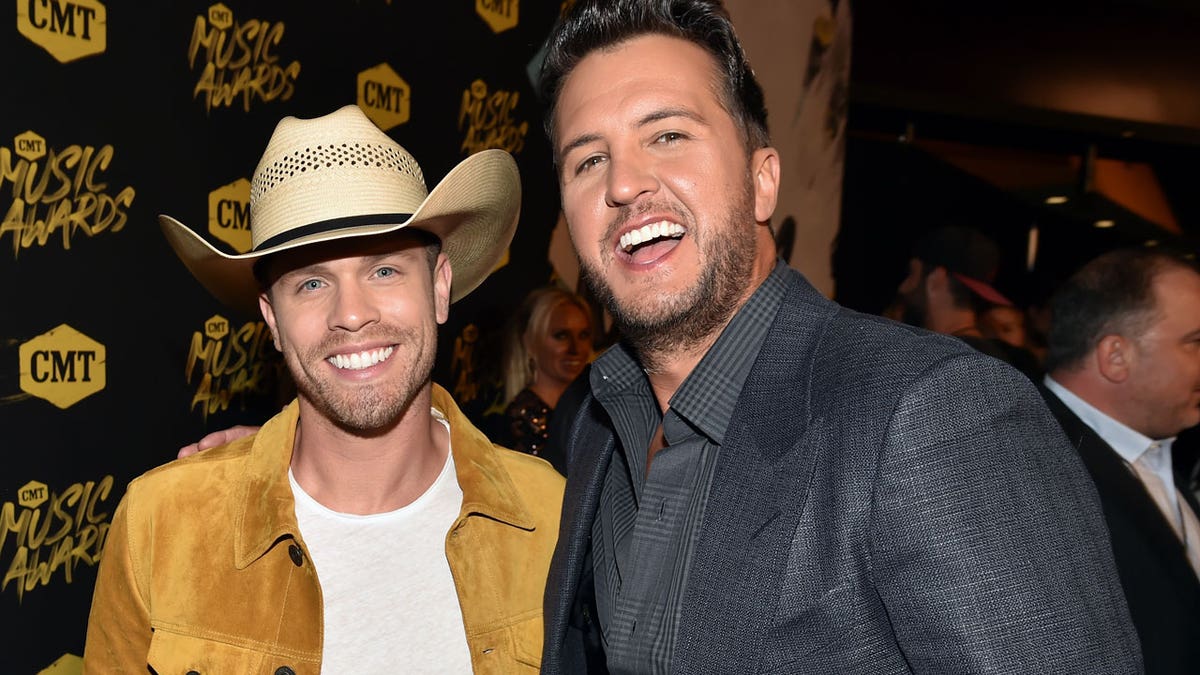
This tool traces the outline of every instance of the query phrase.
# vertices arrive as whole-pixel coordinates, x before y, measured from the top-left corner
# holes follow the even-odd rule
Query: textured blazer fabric
[[[673,668],[676,673],[1142,673],[1141,654],[1118,577],[1095,486],[1032,383],[1014,369],[955,340],[845,309],[824,297],[793,271],[788,293],[752,369],[725,437],[687,586]],[[561,528],[546,593],[545,673],[580,673],[597,662],[587,645],[603,646],[590,609],[589,541],[603,477],[616,444],[605,411],[589,396],[568,432],[568,482]]]

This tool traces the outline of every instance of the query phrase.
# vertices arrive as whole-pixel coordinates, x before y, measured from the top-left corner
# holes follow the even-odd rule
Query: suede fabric
[[[214,673],[276,673],[286,666],[297,675],[320,673],[323,628],[321,587],[297,526],[287,474],[299,408],[294,402],[253,436],[155,469],[132,481],[115,513],[99,569],[87,633],[83,671],[91,673]],[[496,447],[464,417],[447,392],[434,385],[433,404],[449,421],[457,477],[464,496],[461,511],[444,542],[457,589],[475,673],[536,673],[542,651],[542,598],[550,557],[556,542],[564,479],[541,459]]]

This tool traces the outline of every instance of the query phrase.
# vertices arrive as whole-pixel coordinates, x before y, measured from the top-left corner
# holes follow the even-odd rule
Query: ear
[[[1108,381],[1117,384],[1123,383],[1128,377],[1134,355],[1131,342],[1121,335],[1106,335],[1098,343],[1093,356],[1100,374]]]
[[[909,269],[908,274],[901,282],[898,287],[897,292],[902,295],[907,295],[917,289],[921,282],[923,271],[923,266],[921,261],[915,258],[910,258],[908,266]]]
[[[780,164],[778,152],[774,148],[768,147],[756,150],[752,153],[750,166],[754,183],[755,205],[755,218],[757,222],[766,223],[774,213],[777,203],[780,175]]]
[[[433,272],[435,316],[438,324],[444,324],[448,318],[452,280],[452,266],[444,253],[439,253]]]
[[[260,293],[259,298],[260,310],[271,333],[275,347],[278,351],[282,351],[280,340],[279,341],[276,319],[268,293],[264,291]]]
[[[926,291],[932,294],[945,293],[948,287],[948,273],[945,267],[940,266],[933,268],[925,278],[924,282]]]

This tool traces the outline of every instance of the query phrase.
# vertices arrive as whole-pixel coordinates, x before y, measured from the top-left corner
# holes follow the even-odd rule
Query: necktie
[[[1185,548],[1188,560],[1194,572],[1200,577],[1200,522],[1184,498],[1174,486],[1167,486],[1156,470],[1163,457],[1160,444],[1155,441],[1131,466]]]

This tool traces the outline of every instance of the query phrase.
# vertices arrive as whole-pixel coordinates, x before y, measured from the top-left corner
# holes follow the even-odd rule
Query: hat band
[[[294,240],[313,235],[339,230],[371,225],[390,223],[400,225],[405,223],[412,217],[412,213],[395,213],[393,214],[374,214],[344,217],[331,219],[293,228],[269,238],[254,247],[253,251],[260,251],[283,245]]]

